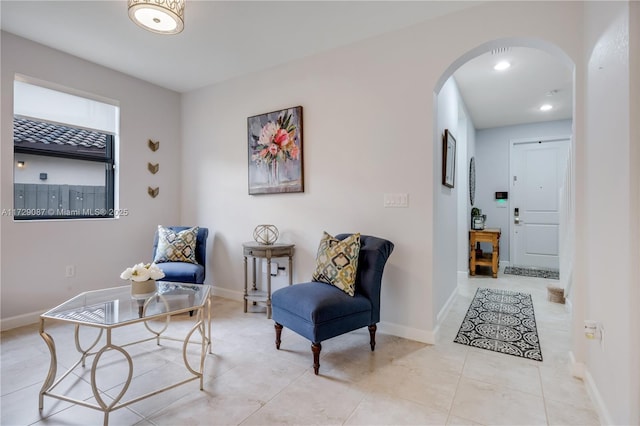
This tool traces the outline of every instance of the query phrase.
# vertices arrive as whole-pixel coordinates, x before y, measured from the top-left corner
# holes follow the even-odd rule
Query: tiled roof
[[[44,122],[14,116],[14,144],[25,142],[85,147],[90,148],[105,149],[107,137],[105,133]]]

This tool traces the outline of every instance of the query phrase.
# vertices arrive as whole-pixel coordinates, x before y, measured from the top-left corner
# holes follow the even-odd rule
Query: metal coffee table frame
[[[47,396],[104,412],[104,425],[107,426],[110,412],[130,405],[157,394],[198,379],[202,391],[204,363],[207,351],[211,354],[211,286],[163,282],[156,282],[157,292],[142,298],[132,299],[129,286],[86,292],[48,311],[41,315],[39,333],[49,348],[51,359],[49,370],[39,394],[39,410],[43,410],[44,396]],[[160,345],[161,339],[182,342],[183,361],[186,368],[193,376],[181,381],[161,388],[124,402],[120,402],[128,389],[133,375],[133,360],[125,348],[129,346],[154,340]],[[101,356],[110,349],[120,352],[127,361],[129,370],[126,381],[119,394],[109,404],[104,401],[96,384],[96,372]],[[56,379],[58,363],[54,338],[45,331],[45,323],[50,321],[63,322],[75,324],[74,336],[75,346],[81,357],[66,372]],[[91,387],[97,405],[56,393],[52,392],[69,374],[79,366],[85,367],[86,359],[95,356],[91,365]],[[153,336],[116,346],[112,340],[112,330],[134,324],[142,322]],[[195,323],[183,340],[162,334],[170,325],[170,316],[187,312],[194,312]],[[109,318],[108,307],[120,301],[137,304],[138,318],[129,317],[122,320]],[[82,349],[79,337],[80,326],[93,327],[100,330],[95,340],[88,348]],[[201,346],[200,360],[198,369],[192,367],[187,357],[187,348],[189,344],[197,344]],[[194,304],[192,300],[175,309],[170,306],[170,298],[177,295],[191,297],[197,292],[204,292],[199,295],[199,304]],[[156,332],[148,323],[149,321],[165,319],[164,326]],[[154,303],[165,310],[147,315],[148,307]],[[103,346],[96,348],[106,330],[106,338]],[[191,337],[198,331],[200,335],[199,341],[191,341]],[[91,300],[91,305],[86,305],[85,300]],[[129,306],[129,315],[135,306]]]

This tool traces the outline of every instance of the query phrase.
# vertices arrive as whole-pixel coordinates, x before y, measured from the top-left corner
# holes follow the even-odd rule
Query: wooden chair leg
[[[311,348],[311,349],[313,353],[314,364],[313,362],[314,371],[315,375],[318,375],[320,364],[319,365],[319,360],[321,349],[321,344],[319,343],[312,343]]]
[[[375,349],[376,342],[375,341],[375,336],[377,328],[376,324],[372,324],[374,325],[369,325],[368,327],[370,335],[370,342],[371,350],[374,351]]]
[[[276,339],[275,341],[276,347],[279,351],[280,348],[281,340],[281,335],[283,327],[281,324],[277,323],[274,324],[276,335]]]

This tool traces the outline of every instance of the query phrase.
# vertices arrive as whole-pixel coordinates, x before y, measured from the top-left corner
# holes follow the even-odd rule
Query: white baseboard
[[[389,322],[381,321],[378,325],[378,332],[408,339],[424,343],[433,344],[435,343],[437,334],[437,329],[432,331],[417,329]],[[213,295],[233,300],[242,301],[244,300],[244,295],[243,291],[237,291],[213,286]],[[451,299],[453,299],[458,290],[455,291]]]
[[[585,371],[584,376],[584,382],[588,393],[595,407],[600,419],[600,423],[604,425],[610,425],[615,424],[606,406],[591,374],[587,371]]]
[[[213,286],[212,287],[212,295],[217,296],[228,299],[239,301],[244,301],[244,295],[243,291],[229,290],[229,289]]]
[[[566,298],[565,301],[565,308],[566,312],[571,313],[572,311],[572,303],[570,299],[568,298]]]
[[[420,342],[430,344],[435,344],[438,331],[438,327],[433,331],[417,329],[401,325],[388,322],[380,322],[378,325],[379,332]],[[0,320],[0,330],[3,331],[19,327],[38,323],[40,316],[44,311],[38,311]],[[213,286],[212,293],[215,296],[238,301],[242,301],[244,297],[243,291],[237,291]],[[456,291],[449,300],[451,300],[455,297]]]
[[[573,353],[574,352],[569,352],[569,359],[570,373],[575,377],[583,380],[587,392],[599,416],[600,423],[605,425],[614,424],[610,414],[605,404],[593,378],[587,369],[585,364],[581,362],[577,362]]]
[[[572,351],[570,351],[569,354],[569,366],[571,375],[575,377],[580,379],[584,379],[585,368],[585,364],[581,362],[577,362],[574,355]]]
[[[436,324],[440,324],[442,319],[446,316],[450,309],[457,296],[458,292],[458,288],[456,285],[456,287],[442,308],[438,313],[436,319]]]
[[[0,320],[0,330],[3,331],[24,326],[33,324],[39,322],[40,316],[45,311],[36,311],[38,312],[33,312],[3,319]]]
[[[435,344],[437,331],[421,330],[401,325],[388,322],[380,322],[378,325],[378,331],[384,334],[387,334],[429,344]]]
[[[0,331],[4,331],[36,323],[38,323],[40,319],[40,315],[46,311],[37,311],[35,312],[27,313],[12,317],[0,319]],[[213,295],[242,302],[244,294],[240,291],[235,291],[213,286],[212,291]]]
[[[461,282],[460,281],[468,278],[469,276],[469,272],[467,271],[457,271],[457,278],[458,278],[457,282]]]

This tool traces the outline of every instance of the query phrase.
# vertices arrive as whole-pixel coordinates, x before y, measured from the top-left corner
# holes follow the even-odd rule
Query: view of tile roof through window
[[[64,145],[103,149],[106,147],[107,134],[95,131],[55,124],[18,117],[14,117],[14,144],[23,142]]]

